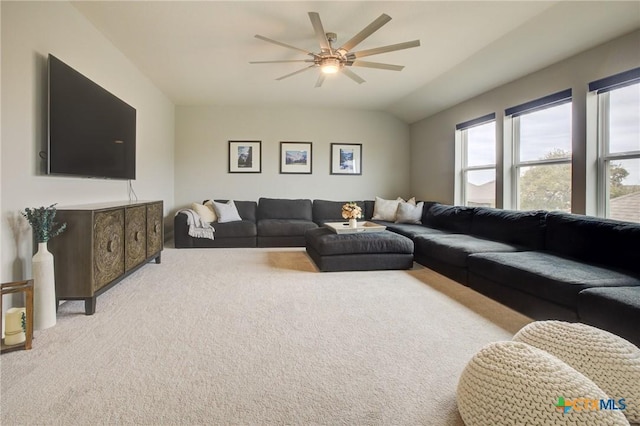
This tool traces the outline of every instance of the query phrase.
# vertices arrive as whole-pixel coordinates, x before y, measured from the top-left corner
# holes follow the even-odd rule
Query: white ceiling
[[[640,2],[576,1],[547,2],[543,1],[285,1],[159,1],[85,1],[72,3],[90,21],[177,105],[275,105],[353,108],[387,111],[410,123],[431,115],[450,106],[640,27]],[[319,12],[326,31],[338,33],[337,46],[346,41],[384,12],[393,19],[353,50],[360,50],[419,39],[420,47],[368,57],[364,60],[405,65],[401,72],[352,67],[366,82],[359,85],[341,74],[328,78],[320,89],[314,87],[319,70],[314,69],[280,81],[274,79],[301,68],[307,64],[248,64],[256,60],[307,59],[304,54],[253,38],[258,34],[314,52],[320,51],[308,16],[309,11]]]

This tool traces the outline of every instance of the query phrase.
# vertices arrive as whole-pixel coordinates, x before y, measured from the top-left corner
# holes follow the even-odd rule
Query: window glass
[[[496,181],[496,177],[495,168],[491,169],[479,170],[471,170],[466,173],[466,187],[465,189],[466,201],[465,205],[475,207],[480,206],[491,207],[495,207]]]
[[[532,161],[543,160],[556,157],[559,153],[565,153],[567,159],[571,154],[571,109],[572,105],[571,102],[521,115],[519,118],[520,122],[519,147],[519,157],[520,161]]]
[[[571,163],[567,163],[521,167],[519,175],[518,208],[521,210],[536,210],[540,209],[547,210],[571,211]]]
[[[467,166],[494,165],[496,161],[495,123],[495,121],[494,121],[467,129]]]
[[[636,151],[640,151],[640,84],[634,84],[609,92],[609,149],[608,153],[615,153]]]

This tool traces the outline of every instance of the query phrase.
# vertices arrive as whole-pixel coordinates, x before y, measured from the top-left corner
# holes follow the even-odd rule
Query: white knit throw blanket
[[[181,209],[175,215],[182,214],[180,213],[187,215],[187,224],[189,228],[188,233],[191,237],[198,238],[206,238],[214,240],[214,236],[215,230],[210,223],[203,222],[198,214],[194,210],[190,209]]]

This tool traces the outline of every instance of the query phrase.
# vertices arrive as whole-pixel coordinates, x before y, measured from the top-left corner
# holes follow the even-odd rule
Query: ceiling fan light
[[[338,59],[332,58],[327,58],[322,61],[321,68],[322,72],[326,74],[334,74],[338,72],[340,68],[340,62]]]

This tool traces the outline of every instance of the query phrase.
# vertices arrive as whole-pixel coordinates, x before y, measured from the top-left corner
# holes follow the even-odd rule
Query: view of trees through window
[[[519,171],[517,178],[518,201],[517,208],[521,210],[539,209],[571,211],[571,101],[559,105],[525,114],[515,118],[518,122],[516,140],[518,154],[516,164]]]

